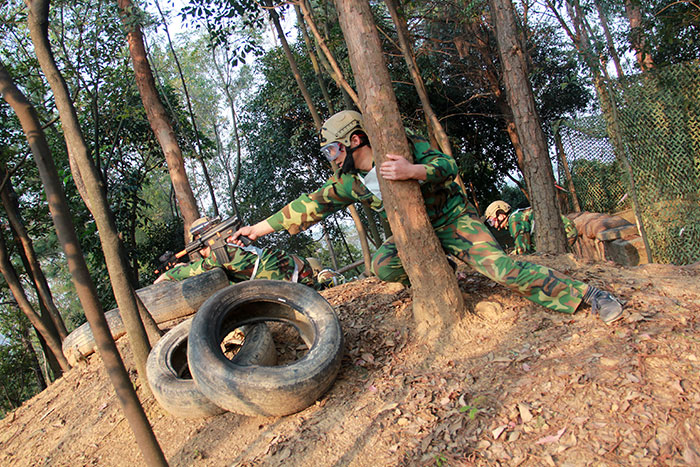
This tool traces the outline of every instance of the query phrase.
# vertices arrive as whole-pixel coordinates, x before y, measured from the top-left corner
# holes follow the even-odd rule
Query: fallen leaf
[[[558,431],[556,435],[550,435],[542,438],[534,443],[538,445],[551,443],[558,442],[560,438],[566,430],[566,426]]]
[[[502,425],[492,430],[492,434],[494,438],[494,440],[497,440],[507,427],[507,425]]]
[[[524,403],[518,403],[518,410],[523,423],[527,423],[531,421],[533,418],[528,406]]]

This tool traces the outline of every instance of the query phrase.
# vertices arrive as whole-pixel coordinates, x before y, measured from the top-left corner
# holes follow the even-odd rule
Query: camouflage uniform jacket
[[[366,187],[362,180],[368,172],[360,172],[356,174],[342,174],[337,170],[320,188],[309,194],[302,195],[271,216],[267,220],[275,231],[285,229],[291,234],[295,234],[310,227],[335,212],[358,201],[366,204],[386,218],[382,200]],[[414,163],[423,164],[426,170],[426,180],[420,182],[426,210],[432,225],[436,228],[449,224],[463,213],[467,204],[458,185],[454,180],[457,174],[457,164],[453,158],[431,148],[427,140],[414,134],[409,134],[409,142],[412,148]]]
[[[532,239],[532,233],[534,230],[534,218],[532,208],[526,208],[515,211],[508,218],[509,231],[514,240],[514,254],[525,254],[534,252],[534,247]],[[572,221],[565,216],[561,216],[565,229],[567,240],[569,246],[573,245],[577,239],[578,233],[576,228]]]

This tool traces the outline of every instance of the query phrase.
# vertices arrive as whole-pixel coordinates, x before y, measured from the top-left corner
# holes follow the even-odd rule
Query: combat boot
[[[622,317],[622,304],[610,293],[599,289],[595,287],[590,286],[583,298],[583,301],[591,306],[593,314],[597,314],[606,325],[613,323]]]

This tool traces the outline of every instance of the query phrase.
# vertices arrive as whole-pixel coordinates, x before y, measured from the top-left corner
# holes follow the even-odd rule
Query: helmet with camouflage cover
[[[495,217],[499,211],[503,211],[503,213],[508,214],[511,210],[511,206],[504,201],[499,200],[490,204],[485,211],[485,215],[486,219]]]
[[[334,142],[342,143],[345,147],[350,147],[350,140],[353,133],[359,130],[365,132],[363,125],[363,120],[362,116],[359,112],[350,110],[345,110],[335,114],[325,121],[321,129],[320,134],[320,146],[322,147]]]

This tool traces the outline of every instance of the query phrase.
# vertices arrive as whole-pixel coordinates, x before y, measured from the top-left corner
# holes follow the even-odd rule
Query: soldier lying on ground
[[[510,233],[514,240],[514,254],[527,254],[532,253],[536,250],[533,241],[533,233],[535,229],[535,225],[532,208],[519,209],[511,213],[511,206],[504,201],[499,200],[490,204],[487,208],[485,214],[485,218],[489,224],[498,230],[508,228]],[[563,222],[568,244],[570,248],[576,241],[578,236],[578,232],[573,222],[566,217],[562,215],[561,218]]]
[[[203,259],[187,264],[181,263],[160,275],[154,283],[158,283],[168,280],[182,280],[218,267],[223,268],[230,282],[235,283],[253,279],[262,279],[283,280],[301,283],[319,290],[341,283],[339,274],[327,269],[315,272],[307,260],[281,250],[239,245],[232,243],[227,243],[225,249],[212,252],[210,247],[205,247],[199,251]],[[201,235],[207,230],[201,231],[200,226],[210,222],[209,218],[204,217],[196,220],[192,225],[189,232],[197,232]],[[215,227],[211,224],[209,228]]]
[[[328,159],[337,163],[340,168],[319,190],[301,196],[268,218],[254,225],[242,227],[231,236],[234,242],[243,245],[238,236],[245,236],[253,240],[275,231],[286,229],[291,235],[304,230],[335,212],[358,201],[368,202],[371,208],[386,217],[377,178],[379,174],[387,180],[416,180],[420,182],[426,210],[435,232],[445,252],[458,258],[480,273],[535,302],[558,312],[573,313],[582,302],[591,305],[594,312],[608,325],[622,316],[622,306],[611,294],[543,266],[515,260],[504,253],[456,182],[457,164],[453,158],[433,149],[424,138],[409,134],[409,142],[413,152],[414,164],[399,155],[387,154],[387,160],[379,169],[375,168],[372,150],[359,113],[352,111],[341,111],[326,121],[321,131],[321,151]],[[391,236],[373,255],[372,272],[383,280],[409,284],[408,277],[401,263],[394,240]]]

